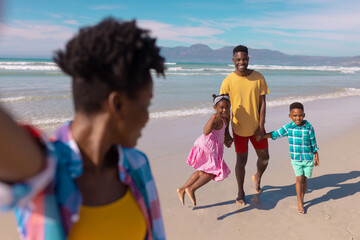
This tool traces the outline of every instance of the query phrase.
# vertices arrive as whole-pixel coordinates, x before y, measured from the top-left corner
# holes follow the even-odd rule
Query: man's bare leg
[[[266,169],[268,165],[269,157],[268,148],[260,150],[255,150],[257,154],[258,158],[257,165],[257,170],[256,174],[252,176],[252,179],[254,183],[255,187],[255,192],[257,193],[261,193],[262,189],[261,190],[260,184],[262,176]]]
[[[248,154],[248,152],[244,153],[236,153],[237,159],[236,165],[235,167],[235,171],[238,187],[238,195],[236,199],[236,202],[238,205],[245,206],[245,194],[243,186],[244,184],[245,171],[245,167],[247,162]]]

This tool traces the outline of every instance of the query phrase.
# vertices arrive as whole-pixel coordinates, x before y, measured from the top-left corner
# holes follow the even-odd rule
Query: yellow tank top
[[[93,207],[87,206],[81,206],[79,214],[79,221],[75,223],[69,235],[69,240],[95,240],[104,239],[108,240],[115,239],[128,239],[126,240],[144,239],[146,235],[146,224],[145,219],[138,205],[129,188],[121,199],[106,205]]]

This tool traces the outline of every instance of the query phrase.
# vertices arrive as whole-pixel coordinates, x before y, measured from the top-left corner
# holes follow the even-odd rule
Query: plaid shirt
[[[275,131],[271,133],[273,141],[277,139],[277,138],[284,137],[288,136],[289,145],[290,149],[291,160],[298,161],[302,161],[304,160],[309,161],[313,161],[313,154],[318,151],[314,130],[311,124],[305,120],[303,120],[304,124],[299,127],[293,122],[290,123]]]
[[[70,123],[68,123],[58,129],[54,140],[50,142],[38,133],[38,137],[45,143],[47,152],[46,157],[46,166],[43,171],[25,182],[12,185],[8,185],[0,182],[0,206],[4,209],[14,209],[15,215],[17,219],[19,229],[24,239],[39,240],[47,239],[56,240],[66,239],[69,234],[74,223],[80,219],[78,215],[82,202],[82,197],[75,180],[83,173],[83,164],[78,146],[71,135],[70,128]],[[165,239],[165,235],[157,192],[148,161],[145,155],[137,150],[117,146],[119,157],[118,165],[119,169],[119,177],[122,182],[129,186],[145,218],[147,227],[147,234],[146,239]]]

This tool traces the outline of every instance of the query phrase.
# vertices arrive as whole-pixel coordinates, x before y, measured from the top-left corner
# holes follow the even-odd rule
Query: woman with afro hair
[[[138,28],[135,21],[121,21],[108,17],[95,26],[82,28],[76,36],[66,44],[66,48],[55,53],[54,60],[61,69],[72,78],[72,86],[75,114],[74,119],[60,127],[51,140],[46,139],[40,131],[30,126],[18,126],[7,113],[0,109],[0,206],[4,209],[14,209],[20,233],[24,239],[165,239],[164,231],[158,197],[147,157],[141,152],[134,148],[149,117],[148,108],[153,94],[152,69],[159,75],[164,75],[164,58],[159,55],[159,49],[155,43],[155,39],[150,37],[148,31]]]

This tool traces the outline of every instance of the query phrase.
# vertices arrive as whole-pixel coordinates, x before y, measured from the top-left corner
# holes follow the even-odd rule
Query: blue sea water
[[[72,118],[74,113],[72,104],[71,87],[71,79],[62,73],[59,69],[51,60],[43,59],[0,59],[0,102],[14,117],[20,121],[31,123],[40,126],[55,125],[60,124]],[[212,94],[218,94],[223,79],[234,70],[233,64],[167,63],[166,78],[158,78],[154,73],[154,96],[150,110],[152,119],[175,118],[201,114],[207,114],[212,112]],[[293,101],[310,102],[320,99],[331,99],[352,96],[360,96],[360,67],[316,66],[290,66],[268,65],[250,65],[249,68],[257,70],[265,76],[270,92],[267,96],[267,108],[282,105],[287,105]]]

